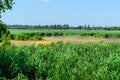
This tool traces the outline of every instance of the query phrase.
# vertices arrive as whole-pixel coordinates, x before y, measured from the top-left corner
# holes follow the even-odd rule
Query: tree
[[[0,16],[1,18],[1,13],[6,11],[7,10],[11,10],[12,8],[13,3],[14,5],[13,0],[0,0]]]
[[[4,41],[5,42],[10,42],[8,41],[10,38],[10,32],[7,28],[6,24],[4,24],[0,19],[0,42]]]
[[[11,10],[12,8],[13,3],[14,5],[13,0],[0,0],[0,19],[1,17],[1,13],[3,13],[7,10]],[[4,34],[4,39],[8,39],[7,38],[10,33],[8,30],[6,25],[0,20],[0,42],[4,41],[2,39],[2,38]]]

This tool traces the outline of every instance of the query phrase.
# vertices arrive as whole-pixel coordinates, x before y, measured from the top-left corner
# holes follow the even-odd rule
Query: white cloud
[[[40,0],[43,2],[50,2],[52,0]]]

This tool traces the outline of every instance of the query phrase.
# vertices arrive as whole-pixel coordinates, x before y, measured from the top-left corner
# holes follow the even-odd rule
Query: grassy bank
[[[43,46],[33,46],[35,45],[27,46],[16,46],[12,45],[8,46],[0,46],[0,78],[3,78],[15,80],[119,80],[120,78],[120,43],[106,43],[102,42],[98,43],[80,43],[82,44],[68,43],[64,44],[60,42],[57,42],[59,43]]]

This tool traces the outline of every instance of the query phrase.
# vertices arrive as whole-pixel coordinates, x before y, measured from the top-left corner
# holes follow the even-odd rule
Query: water
[[[78,36],[75,35],[71,36],[50,36],[47,38],[54,39],[59,39],[57,38],[61,39],[65,39],[76,40],[86,40],[84,41],[89,40],[90,41],[97,40],[111,42],[120,42],[120,38],[96,38],[89,36]]]

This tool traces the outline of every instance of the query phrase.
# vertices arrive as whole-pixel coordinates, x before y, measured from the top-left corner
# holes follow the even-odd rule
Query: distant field
[[[34,33],[35,35],[35,33],[40,35],[43,36],[54,36],[69,35],[75,35],[86,36],[101,37],[107,38],[112,37],[120,37],[120,31],[115,30],[117,31],[113,30],[86,30],[72,29],[10,29],[10,30],[13,35],[28,34],[29,33],[30,34]]]

